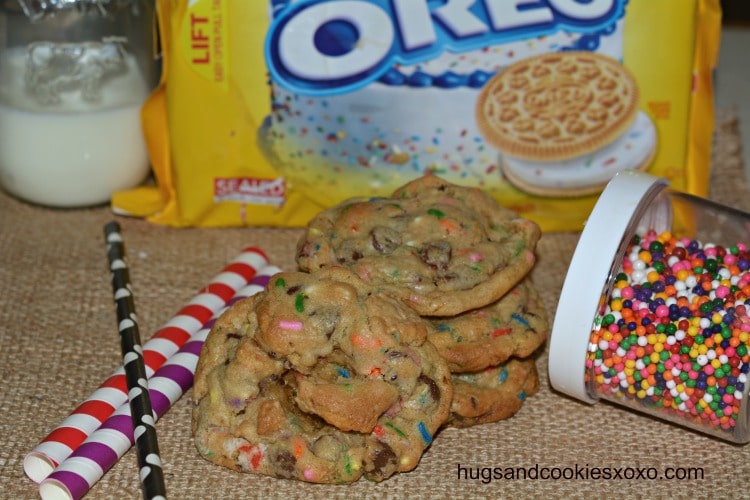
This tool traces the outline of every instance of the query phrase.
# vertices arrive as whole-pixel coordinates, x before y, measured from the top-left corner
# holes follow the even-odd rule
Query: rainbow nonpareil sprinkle
[[[741,403],[746,390],[750,359],[748,344],[750,332],[750,253],[746,245],[740,243],[727,248],[686,238],[678,238],[667,232],[659,234],[651,232],[635,236],[626,252],[609,296],[603,305],[590,338],[586,364],[587,384],[598,394],[698,428],[708,428],[722,432],[733,432],[741,415]]]

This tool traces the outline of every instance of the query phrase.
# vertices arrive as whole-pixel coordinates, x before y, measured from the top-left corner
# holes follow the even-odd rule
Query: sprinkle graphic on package
[[[547,38],[512,42],[490,49],[485,47],[456,53],[445,51],[432,60],[390,67],[383,76],[368,85],[333,95],[302,97],[303,87],[293,93],[286,89],[284,79],[293,77],[284,71],[293,63],[280,54],[277,69],[272,66],[274,99],[268,138],[279,160],[279,167],[287,178],[298,180],[302,189],[312,188],[309,195],[315,198],[330,195],[314,188],[322,183],[330,185],[341,198],[351,195],[350,175],[355,184],[392,190],[406,177],[429,169],[454,182],[469,181],[492,187],[500,186],[503,181],[497,170],[497,151],[486,144],[474,123],[473,114],[480,91],[491,77],[508,64],[532,55],[563,48],[578,48],[582,36],[558,32]],[[367,7],[383,23],[371,28],[372,32],[387,31],[392,21],[385,15],[377,16],[374,7]],[[278,30],[293,30],[284,21],[283,11],[275,21]],[[403,18],[416,17],[415,8],[419,2],[412,2]],[[326,4],[316,6],[319,16],[330,16]],[[332,29],[331,36],[339,41],[342,37]],[[455,26],[456,32],[470,27]],[[336,172],[347,172],[347,177],[339,176]],[[621,32],[613,35],[621,40]]]
[[[618,170],[639,169],[667,178],[676,189],[705,196],[713,121],[711,74],[716,62],[720,21],[719,0],[686,0],[677,9],[671,0],[547,0],[529,1],[361,0],[275,0],[252,2],[233,0],[159,1],[165,65],[161,85],[144,109],[144,126],[157,182],[155,187],[116,194],[114,208],[164,224],[208,226],[247,225],[301,226],[314,213],[354,196],[385,196],[403,184],[430,172],[456,184],[481,188],[503,205],[538,223],[543,230],[579,230],[603,186]],[[513,141],[536,140],[541,148],[531,155],[526,148],[508,147],[512,139],[497,127],[514,112],[511,127],[535,131],[529,137],[516,135]],[[531,65],[526,87],[512,87],[518,107],[502,101],[497,90],[520,84],[519,72]],[[565,139],[578,144],[562,153],[546,146]],[[538,119],[550,114],[555,127]]]

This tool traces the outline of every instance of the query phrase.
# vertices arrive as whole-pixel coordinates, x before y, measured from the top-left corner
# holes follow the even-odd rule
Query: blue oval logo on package
[[[465,73],[454,71],[450,68],[440,73],[419,70],[404,72],[399,67],[418,65],[439,57],[444,52],[459,54],[520,40],[543,37],[561,32],[577,34],[557,43],[556,50],[598,50],[602,39],[615,31],[618,20],[623,17],[627,0],[302,0],[272,0],[273,20],[266,37],[265,52],[266,62],[273,81],[294,92],[306,95],[330,95],[350,92],[376,81],[395,86],[454,88],[459,87],[481,88],[494,73],[480,69]]]

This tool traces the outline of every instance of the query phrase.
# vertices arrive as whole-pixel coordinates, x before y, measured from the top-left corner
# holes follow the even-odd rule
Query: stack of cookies
[[[524,279],[500,299],[486,306],[464,312],[452,317],[429,319],[436,329],[428,338],[448,363],[454,386],[454,393],[448,425],[462,427],[498,421],[510,417],[520,409],[526,397],[535,393],[538,388],[538,378],[535,361],[531,355],[545,342],[548,326],[545,307],[529,279]]]
[[[528,358],[545,341],[548,327],[544,305],[526,276],[535,262],[534,249],[540,233],[537,225],[498,205],[490,196],[478,189],[456,186],[435,176],[424,176],[398,189],[391,197],[365,200],[354,199],[322,212],[311,220],[298,246],[297,261],[302,270],[310,272],[333,265],[349,268],[375,290],[398,298],[434,326],[428,338],[448,363],[456,387],[449,424],[461,427],[508,418],[519,409],[525,396],[536,392],[538,381],[534,360]]]
[[[363,476],[378,482],[395,473],[413,469],[439,429],[447,425],[462,427],[509,418],[539,386],[533,354],[545,341],[547,329],[546,311],[527,276],[535,261],[534,250],[540,233],[537,225],[501,207],[481,190],[456,186],[432,175],[408,183],[386,198],[348,200],[319,214],[310,221],[297,247],[298,272],[276,274],[263,292],[236,304],[219,319],[206,340],[195,375],[193,430],[200,453],[211,461],[237,470],[320,483],[351,483]]]

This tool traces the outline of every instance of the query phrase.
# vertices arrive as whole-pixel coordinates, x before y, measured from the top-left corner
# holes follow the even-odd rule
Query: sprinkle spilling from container
[[[750,358],[748,346],[750,335],[750,254],[746,245],[738,244],[727,248],[686,238],[678,238],[667,232],[658,234],[652,231],[635,237],[626,252],[611,293],[603,304],[590,339],[586,365],[587,383],[597,392],[607,397],[648,409],[657,414],[705,428],[732,432],[737,425],[743,396],[746,392]]]

